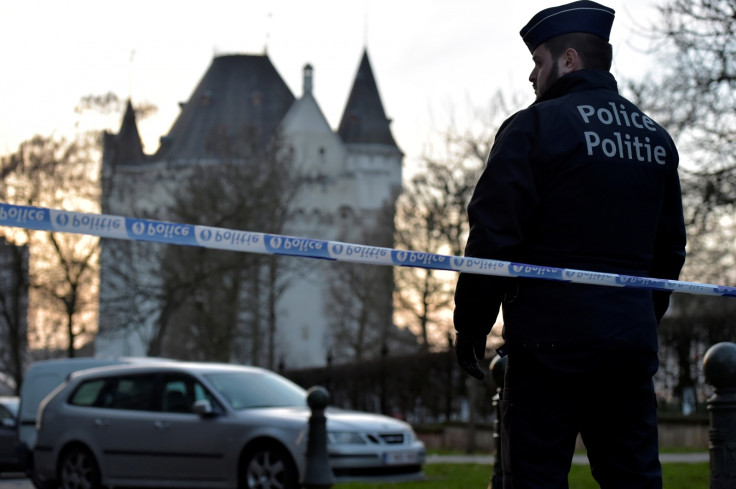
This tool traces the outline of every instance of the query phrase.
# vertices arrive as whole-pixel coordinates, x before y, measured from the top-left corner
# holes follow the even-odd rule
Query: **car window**
[[[112,397],[109,403],[106,407],[117,409],[132,410],[152,410],[152,406],[155,378],[153,375],[138,375],[140,376],[118,377],[112,392]]]
[[[82,383],[75,391],[70,398],[69,403],[73,405],[82,406],[91,406],[96,405],[96,402],[100,396],[100,393],[106,382],[105,379],[97,379]]]
[[[198,381],[190,376],[178,374],[168,374],[163,376],[163,385],[160,402],[161,410],[165,412],[192,413],[194,402],[201,400],[208,400],[212,403],[213,407],[217,407],[218,403],[212,394]]]
[[[303,389],[285,378],[272,374],[257,372],[228,372],[224,373],[206,374],[206,377],[217,391],[223,396],[233,409],[237,410],[261,407],[288,407],[295,406],[302,407],[306,405],[306,394]]]
[[[146,374],[133,376],[113,377],[102,379],[92,379],[81,383],[69,398],[69,403],[74,405],[129,410],[153,410],[153,396],[155,381],[155,375]]]

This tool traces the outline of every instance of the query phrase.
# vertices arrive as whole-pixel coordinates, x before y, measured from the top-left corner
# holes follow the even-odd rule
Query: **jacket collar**
[[[611,73],[604,70],[585,69],[578,70],[563,76],[553,83],[551,87],[545,92],[543,96],[532,104],[533,105],[560,97],[569,93],[586,90],[599,89],[611,90],[618,93],[617,82]]]

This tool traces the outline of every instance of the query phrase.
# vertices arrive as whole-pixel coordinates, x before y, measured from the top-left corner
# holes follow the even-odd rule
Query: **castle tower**
[[[378,225],[377,218],[394,200],[401,188],[401,168],[403,156],[390,131],[390,120],[386,117],[368,57],[364,51],[338,131],[331,129],[314,96],[315,70],[310,64],[304,66],[301,98],[294,96],[266,55],[232,55],[215,57],[174,123],[155,154],[144,156],[131,104],[127,109],[119,133],[106,135],[102,176],[111,183],[103,189],[103,210],[111,214],[169,220],[167,210],[179,188],[189,177],[192,168],[218,164],[220,136],[247,133],[265,147],[278,133],[293,154],[295,167],[303,183],[293,203],[293,214],[286,224],[287,234],[323,239],[365,242],[365,236]],[[156,327],[151,318],[159,317],[161,300],[142,294],[136,299],[110,308],[116,290],[144,285],[124,283],[111,272],[113,268],[129,268],[138,281],[155,281],[160,272],[141,260],[122,261],[112,250],[124,246],[104,240],[101,261],[100,324],[96,347],[98,354],[125,355],[146,355]],[[273,309],[278,333],[277,356],[286,367],[318,366],[325,364],[331,341],[325,318],[325,284],[330,281],[328,263],[309,262],[308,272],[293,278]],[[130,311],[142,311],[137,319],[130,315]],[[385,290],[386,300],[391,302],[391,290]],[[117,317],[121,311],[128,314],[127,318]]]
[[[380,207],[393,202],[401,189],[401,171],[403,154],[396,143],[390,128],[390,120],[385,113],[371,65],[366,51],[364,51],[339,127],[338,132],[348,151],[349,167],[361,174],[359,193],[363,207]]]

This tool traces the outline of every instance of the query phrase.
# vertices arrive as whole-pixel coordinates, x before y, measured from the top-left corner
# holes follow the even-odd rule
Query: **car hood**
[[[341,431],[347,430],[354,431],[372,431],[379,432],[394,431],[411,430],[411,428],[407,423],[384,415],[362,412],[337,409],[327,409],[326,412],[328,430]]]
[[[381,432],[411,430],[410,425],[402,421],[384,415],[355,411],[344,410],[335,408],[328,408],[325,412],[327,419],[327,428],[331,431],[362,431]],[[296,426],[302,426],[308,422],[311,412],[309,407],[299,407],[252,408],[236,412],[237,416],[243,418],[258,419],[264,422],[268,419],[280,422],[282,424],[292,424]]]

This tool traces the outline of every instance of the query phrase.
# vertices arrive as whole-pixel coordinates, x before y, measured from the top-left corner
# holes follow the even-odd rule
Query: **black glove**
[[[486,337],[472,339],[456,332],[455,350],[458,364],[468,374],[479,380],[483,380],[485,376],[479,365],[478,361],[484,358],[486,342]]]

